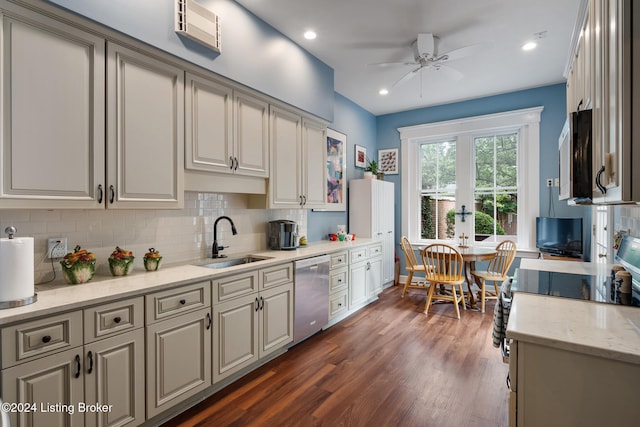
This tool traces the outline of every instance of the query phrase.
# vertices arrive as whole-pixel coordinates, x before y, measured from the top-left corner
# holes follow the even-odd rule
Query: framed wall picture
[[[379,170],[385,174],[399,174],[398,165],[399,161],[398,154],[399,150],[397,149],[386,149],[378,150],[378,166]]]
[[[331,129],[327,129],[327,186],[326,203],[328,211],[346,211],[346,153],[347,139],[346,135]]]
[[[366,158],[367,160],[366,151],[366,147],[361,146],[359,145],[355,145],[355,153],[354,157],[355,165],[356,167],[365,168],[366,166]]]

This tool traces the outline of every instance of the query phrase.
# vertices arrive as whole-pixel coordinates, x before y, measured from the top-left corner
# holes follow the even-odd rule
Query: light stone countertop
[[[640,308],[518,292],[514,292],[506,334],[508,338],[620,361],[636,364],[640,364]],[[610,266],[576,262],[537,260],[525,260],[539,262],[526,262],[522,259],[521,268],[582,274],[606,275]]]
[[[251,252],[249,254],[266,258],[270,259],[252,263],[216,269],[201,267],[215,261],[211,259],[202,259],[176,264],[163,264],[159,270],[154,272],[147,272],[142,269],[136,269],[130,275],[118,277],[97,275],[88,283],[77,285],[68,285],[61,279],[49,284],[36,286],[37,301],[28,305],[7,309],[0,309],[0,326],[53,314],[140,295],[200,281],[212,279],[251,270],[259,269],[310,257],[363,246],[377,242],[375,239],[358,239],[354,241],[337,242],[325,241],[315,242],[295,250],[281,251],[268,250]],[[228,258],[233,258],[248,255],[248,254],[228,254]]]

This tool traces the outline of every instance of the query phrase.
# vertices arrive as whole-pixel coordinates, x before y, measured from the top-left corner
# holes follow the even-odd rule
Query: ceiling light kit
[[[311,30],[307,30],[304,34],[304,38],[308,40],[313,40],[317,37],[317,33],[315,31]]]

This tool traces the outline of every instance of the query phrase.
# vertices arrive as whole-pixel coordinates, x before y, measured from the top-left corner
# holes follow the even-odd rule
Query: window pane
[[[475,241],[499,242],[503,240],[517,240],[517,192],[495,192],[477,191],[475,194],[475,199],[476,211],[474,212],[475,228]]]
[[[494,138],[492,137],[475,138],[476,179],[476,188],[494,188]]]
[[[456,160],[456,146],[455,141],[445,141],[447,142],[430,143],[421,145],[421,154],[422,190],[434,190],[441,191],[445,190],[450,192],[455,191],[456,181],[456,172],[455,168]]]
[[[496,139],[496,185],[499,187],[510,187],[515,188],[517,185],[517,134],[513,134],[497,136]]]
[[[425,195],[421,196],[421,238],[426,239],[444,239],[453,238],[455,233],[455,198],[454,194],[445,194],[437,196]]]

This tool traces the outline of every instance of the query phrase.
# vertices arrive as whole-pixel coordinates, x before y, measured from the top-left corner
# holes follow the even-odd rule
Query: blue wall
[[[558,201],[558,188],[552,188],[552,204],[549,203],[549,192],[546,186],[546,178],[558,178],[558,138],[566,118],[566,88],[563,83],[549,86],[432,107],[385,115],[377,117],[377,145],[379,149],[400,147],[400,136],[397,128],[402,127],[502,112],[540,106],[544,107],[541,117],[540,130],[540,179],[539,212],[541,216],[549,215],[549,208],[552,207],[552,216],[565,217],[585,217],[585,246],[590,248],[591,211],[589,207],[575,206],[568,206],[566,202]],[[396,233],[401,231],[401,208],[400,175],[392,175],[384,178],[396,183]]]
[[[325,119],[333,121],[333,69],[281,34],[235,2],[228,0],[199,0],[200,4],[220,16],[222,24],[221,31],[222,48],[219,54],[183,36],[179,36],[174,30],[174,2],[166,0],[47,0],[53,4],[62,7],[195,64]]]
[[[334,121],[328,127],[347,135],[346,170],[347,182],[352,179],[359,179],[363,177],[363,169],[354,167],[355,144],[367,147],[368,158],[377,158],[376,131],[376,117],[342,95],[335,93],[334,106]],[[347,212],[308,212],[308,236],[310,241],[326,239],[328,233],[335,233],[338,224],[348,224]]]

